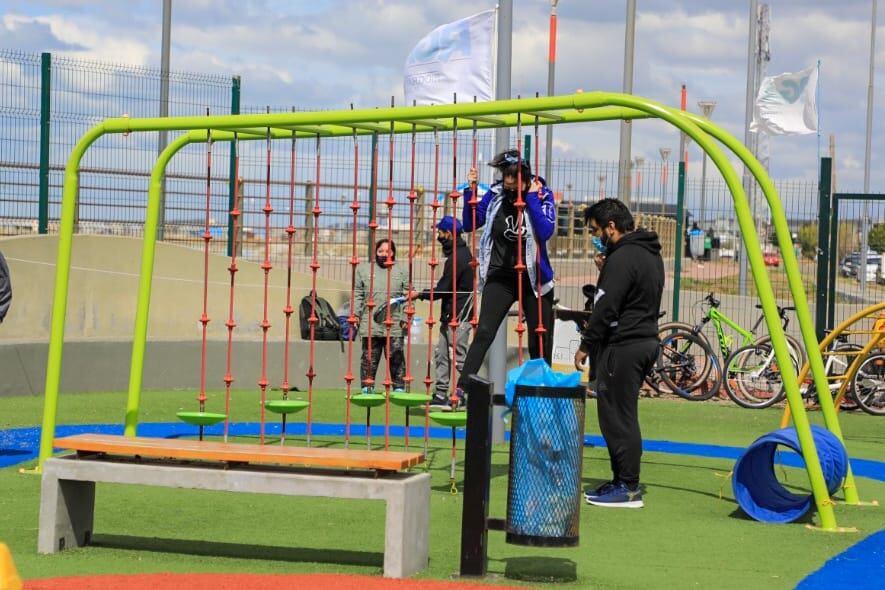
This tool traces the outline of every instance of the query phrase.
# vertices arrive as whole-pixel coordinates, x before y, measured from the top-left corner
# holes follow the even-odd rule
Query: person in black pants
[[[450,410],[451,406],[449,398],[452,362],[460,372],[463,366],[471,331],[470,316],[473,310],[472,293],[474,282],[474,272],[471,264],[473,259],[468,246],[461,235],[463,230],[461,222],[447,214],[436,225],[438,241],[446,258],[442,274],[434,288],[435,301],[441,301],[439,324],[439,337],[434,356],[435,382],[431,405],[432,409]],[[452,332],[449,324],[453,317],[459,322],[455,332],[455,358],[452,360]],[[430,300],[432,290],[426,289],[419,293],[413,292],[413,297],[425,301]]]
[[[554,233],[556,208],[553,193],[541,177],[533,176],[529,165],[516,150],[506,150],[488,163],[501,173],[502,178],[491,186],[476,206],[476,223],[474,228],[471,188],[464,191],[463,223],[465,233],[490,224],[481,236],[477,254],[479,278],[482,300],[477,327],[459,379],[459,390],[463,388],[469,375],[477,373],[502,321],[519,295],[519,275],[521,271],[523,312],[526,320],[529,353],[531,358],[545,358],[549,364],[552,358],[554,275],[545,245]],[[519,189],[526,206],[521,221],[515,204]],[[535,328],[540,324],[545,327],[544,350],[540,348]],[[519,239],[520,234],[524,270],[517,271]],[[473,187],[479,177],[476,168],[470,170],[468,180]],[[541,313],[539,318],[537,297],[541,298]],[[518,187],[520,179],[524,186]]]
[[[637,508],[643,506],[642,491],[639,486],[642,443],[638,412],[639,390],[644,377],[656,359],[658,352],[658,333],[657,322],[664,282],[664,269],[659,239],[656,233],[637,229],[628,207],[616,199],[604,199],[596,203],[585,212],[585,227],[601,240],[605,253],[595,258],[600,271],[592,314],[575,357],[575,366],[581,371],[585,361],[590,359],[590,379],[596,379],[597,412],[600,429],[607,444],[613,480],[584,493],[588,503],[603,506]]]

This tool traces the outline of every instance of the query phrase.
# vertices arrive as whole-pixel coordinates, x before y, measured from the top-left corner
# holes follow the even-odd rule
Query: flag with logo
[[[456,92],[461,102],[471,102],[474,96],[481,101],[490,100],[492,96],[492,45],[495,21],[495,10],[488,10],[461,20],[439,26],[419,41],[407,58],[404,73],[404,92],[406,105],[448,104],[453,103],[453,97]]]
[[[750,127],[752,132],[762,132],[774,135],[809,134],[817,132],[817,110],[815,97],[817,88],[818,76],[816,67],[811,67],[795,73],[787,73],[776,76],[766,77],[762,80],[755,103],[753,120]]]

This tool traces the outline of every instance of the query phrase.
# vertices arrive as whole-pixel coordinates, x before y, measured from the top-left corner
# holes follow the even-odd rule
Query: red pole
[[[266,138],[266,164],[265,203],[263,210],[265,215],[264,258],[261,267],[264,273],[263,286],[263,314],[260,326],[262,330],[261,375],[258,384],[260,388],[260,433],[259,440],[260,444],[264,444],[265,424],[265,414],[266,392],[268,383],[267,372],[267,357],[268,331],[271,326],[268,317],[269,283],[269,273],[272,267],[270,260],[270,246],[271,214],[273,210],[271,203],[271,131],[268,126]]]

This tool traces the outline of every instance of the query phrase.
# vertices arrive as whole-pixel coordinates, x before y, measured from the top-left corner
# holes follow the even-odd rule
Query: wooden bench
[[[92,538],[96,482],[272,494],[381,500],[386,502],[383,576],[397,578],[410,576],[426,568],[428,557],[430,475],[426,473],[407,473],[402,471],[425,461],[422,453],[235,444],[218,442],[83,434],[54,440],[54,447],[76,451],[70,455],[48,459],[43,466],[38,542],[38,553],[49,553],[89,544]]]

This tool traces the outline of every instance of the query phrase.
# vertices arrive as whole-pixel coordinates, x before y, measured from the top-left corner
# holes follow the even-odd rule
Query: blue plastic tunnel
[[[801,465],[801,449],[795,428],[786,428],[769,433],[754,441],[737,461],[733,473],[732,481],[735,498],[744,512],[756,520],[772,523],[788,523],[800,518],[810,509],[813,503],[813,496],[799,496],[787,490],[777,479],[774,468],[776,451],[779,445],[791,449],[800,455],[794,465]],[[830,496],[838,490],[847,472],[848,458],[844,445],[830,431],[818,426],[811,426],[812,434]]]

